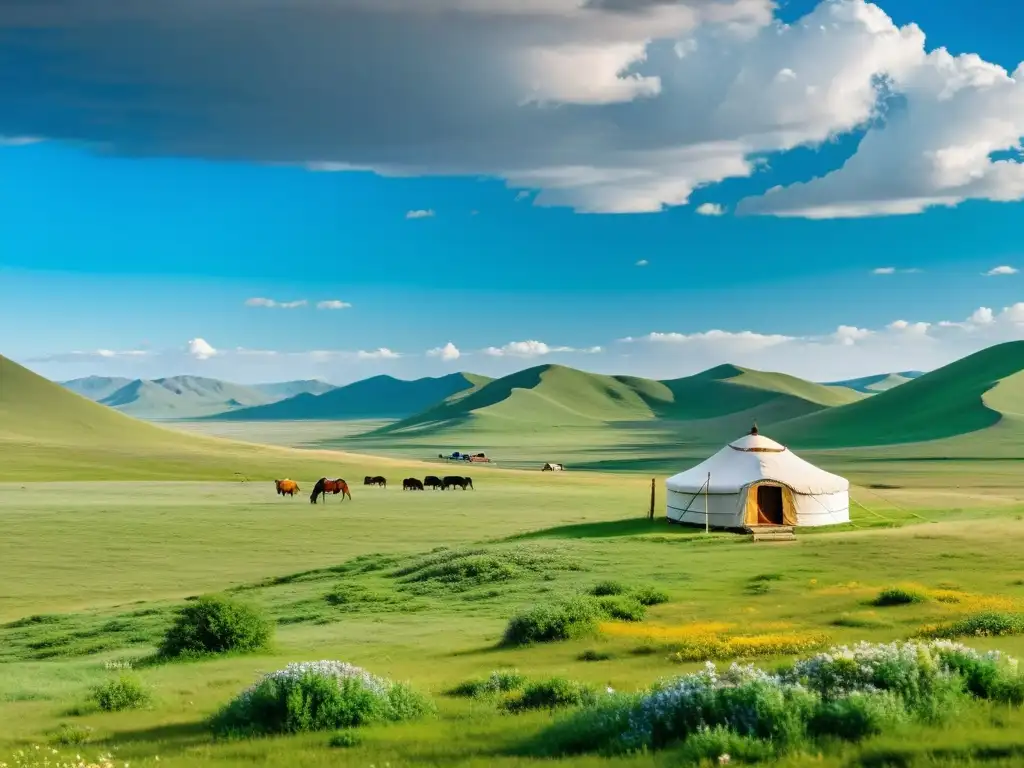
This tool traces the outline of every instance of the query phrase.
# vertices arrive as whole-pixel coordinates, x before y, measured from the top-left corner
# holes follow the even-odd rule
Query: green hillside
[[[828,383],[826,386],[837,387],[843,387],[867,394],[873,394],[891,389],[923,375],[920,371],[907,371],[905,372],[881,374]]]
[[[469,391],[491,379],[467,373],[456,373],[441,377],[407,381],[384,375],[374,377],[336,388],[319,395],[303,394],[272,404],[240,409],[210,417],[222,420],[254,421],[327,420],[403,418],[423,410],[455,394]]]
[[[988,348],[894,388],[846,406],[792,420],[775,428],[773,436],[796,447],[817,448],[890,445],[936,440],[981,431],[1006,420],[1018,420],[1024,412],[1024,341],[1014,341]]]
[[[666,419],[681,421],[718,419],[734,414],[751,415],[765,424],[860,400],[862,396],[847,389],[827,387],[782,374],[759,372],[731,366],[721,366],[691,377],[663,382],[636,377],[597,375],[558,365],[546,365],[520,371],[448,399],[416,415],[376,431],[374,435],[466,429],[512,430],[594,426],[616,422],[633,422]]]
[[[186,434],[140,421],[92,401],[38,375],[0,355],[0,482],[124,479],[271,479],[284,476],[313,477],[342,471],[345,455],[278,449]]]

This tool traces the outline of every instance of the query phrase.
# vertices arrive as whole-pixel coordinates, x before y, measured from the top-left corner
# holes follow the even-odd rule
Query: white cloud
[[[635,266],[641,267],[644,267],[649,265],[649,261],[646,259],[641,259],[641,260],[636,261]]]
[[[483,354],[492,357],[527,358],[540,357],[556,353],[573,353],[596,354],[603,351],[600,346],[585,348],[577,348],[566,346],[550,346],[544,342],[533,340],[511,342],[500,347],[489,347],[483,350]]]
[[[411,220],[430,218],[435,217],[435,212],[430,209],[421,209],[419,210],[411,210],[406,213],[405,218]]]
[[[1024,69],[1010,73],[972,54],[953,56],[942,48],[926,53],[924,32],[913,24],[898,28],[879,7],[861,0],[828,0],[789,26],[772,19],[772,0],[335,0],[329,3],[270,0],[213,4],[193,0],[145,4],[63,0],[58,14],[53,3],[21,3],[5,24],[39,31],[19,42],[5,70],[5,96],[20,108],[0,111],[0,133],[77,140],[127,154],[183,155],[300,164],[319,171],[373,171],[387,175],[460,174],[501,177],[512,187],[534,190],[537,205],[566,205],[583,212],[647,212],[687,203],[694,188],[752,174],[763,154],[819,144],[869,126],[855,154],[839,171],[742,202],[740,212],[819,218],[910,213],[967,199],[1015,200],[1024,197],[1024,165],[990,156],[1019,146],[1024,120]],[[153,130],[152,114],[169,115],[176,130]],[[879,108],[880,89],[903,100],[887,112]],[[133,72],[130,102],[119,87],[123,72]]]
[[[356,358],[360,360],[392,360],[397,359],[401,356],[392,350],[385,348],[378,348],[377,350],[369,351],[357,351]]]
[[[1017,274],[1019,270],[1011,266],[998,266],[988,270],[985,274],[985,276],[997,276]]]
[[[435,357],[447,362],[459,359],[462,353],[452,342],[449,342],[442,347],[435,348],[427,351],[427,357]]]
[[[699,205],[696,209],[696,213],[705,216],[711,216],[715,217],[724,215],[725,211],[722,205],[715,203],[706,203]]]
[[[217,355],[218,351],[204,339],[200,338],[196,338],[188,341],[188,354],[198,360],[207,360]]]
[[[299,300],[284,302],[280,302],[269,298],[257,297],[246,299],[245,305],[251,307],[288,309],[292,309],[304,307],[309,303],[305,300]]]
[[[349,303],[338,300],[325,300],[317,303],[316,307],[320,310],[338,310],[350,308],[353,306]]]
[[[881,267],[873,270],[872,273],[876,275],[890,275],[895,273],[896,269],[892,267]]]

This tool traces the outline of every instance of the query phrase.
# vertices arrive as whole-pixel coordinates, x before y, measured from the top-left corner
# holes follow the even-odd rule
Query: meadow
[[[925,462],[863,451],[823,465],[843,464],[855,483],[853,524],[831,531],[802,531],[794,544],[752,544],[743,536],[681,528],[646,519],[651,476],[657,477],[659,505],[664,475],[640,450],[636,472],[545,472],[474,466],[475,491],[405,493],[400,479],[435,472],[445,465],[412,461],[431,454],[421,446],[394,449],[387,458],[324,452],[311,459],[288,448],[260,449],[230,448],[259,458],[245,483],[225,464],[196,457],[173,477],[97,482],[0,483],[0,758],[37,745],[84,757],[113,749],[120,765],[186,765],[519,766],[551,764],[534,745],[566,712],[505,712],[491,698],[448,695],[458,684],[514,668],[533,681],[561,677],[602,690],[629,691],[700,668],[706,658],[724,665],[747,657],[766,667],[835,644],[900,640],[980,614],[1018,615],[1024,608],[1024,572],[1019,553],[1024,530],[1024,491],[1012,460]],[[261,675],[296,661],[341,659],[429,694],[437,712],[414,722],[363,726],[348,746],[331,746],[330,732],[242,739],[215,738],[208,719]],[[1024,716],[1018,708],[992,702],[971,706],[940,727],[909,723],[859,742],[829,744],[782,759],[779,764],[854,765],[1019,764],[1024,757]],[[150,660],[177,611],[196,596],[220,591],[256,607],[273,621],[274,639],[264,651],[156,664]],[[511,648],[500,643],[512,615],[594,591],[652,588],[667,599],[648,606],[640,622],[604,617],[594,632],[558,642]],[[267,464],[277,458],[300,471],[291,473],[307,490],[324,465],[353,480],[353,501],[310,505],[305,497],[277,498]],[[149,694],[140,708],[109,712],[88,705],[92,688],[117,678],[128,665]],[[677,747],[632,755],[583,754],[558,760],[563,765],[679,765],[688,759]],[[304,432],[277,428],[281,446],[345,439],[315,423]],[[1024,635],[967,638],[970,647],[1024,655]],[[559,456],[589,456],[602,431],[561,436]],[[269,440],[266,426],[233,424],[231,438]],[[907,604],[875,605],[887,588],[915,596]],[[388,489],[364,488],[357,481],[380,471],[393,483]],[[504,448],[531,466],[529,436]],[[602,447],[618,462],[629,460],[629,447]]]

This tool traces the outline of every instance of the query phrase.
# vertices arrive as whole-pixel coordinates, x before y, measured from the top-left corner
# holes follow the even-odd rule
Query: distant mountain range
[[[296,381],[269,384],[239,385],[215,379],[192,376],[179,376],[149,380],[91,376],[64,382],[63,386],[90,399],[130,415],[146,419],[187,419],[228,412],[235,409],[268,404],[305,394],[321,394],[334,389],[333,385],[318,380]]]
[[[924,375],[922,371],[904,371],[904,372],[880,374],[847,380],[827,383],[827,386],[835,386],[844,387],[867,394],[873,394],[888,390]]]
[[[383,375],[363,380],[322,393],[302,393],[275,403],[240,409],[209,417],[215,419],[249,421],[400,419],[413,415],[459,393],[470,391],[487,384],[492,379],[468,373],[454,373],[438,378],[425,378],[409,381]]]
[[[175,377],[150,382],[92,378],[57,386],[0,357],[5,373],[0,409],[0,445],[20,446],[108,440],[120,451],[131,451],[131,435],[185,445],[185,438],[154,431],[112,410],[175,414],[228,407],[219,419],[392,418],[397,420],[365,435],[383,443],[415,436],[444,435],[444,445],[457,436],[501,432],[516,436],[566,428],[593,427],[605,442],[615,443],[615,427],[657,421],[664,440],[709,445],[745,431],[755,419],[771,436],[799,450],[880,446],[979,435],[974,451],[1021,450],[1024,442],[1024,388],[1024,340],[996,345],[929,373],[905,372],[821,385],[790,376],[723,365],[693,376],[664,381],[592,374],[558,365],[539,366],[496,379],[463,374],[406,382],[382,376],[315,394],[303,392],[275,403],[259,403],[303,387],[302,382],[277,385],[270,391],[195,377]],[[68,391],[72,388],[112,407],[104,409]]]

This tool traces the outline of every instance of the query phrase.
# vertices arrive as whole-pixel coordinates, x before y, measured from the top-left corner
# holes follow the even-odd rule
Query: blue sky
[[[465,369],[498,374],[541,362],[559,362],[605,372],[675,377],[728,361],[826,380],[892,369],[930,368],[997,341],[1021,337],[1020,227],[1024,189],[1014,167],[995,167],[1024,133],[1024,81],[988,77],[995,64],[1012,74],[1024,52],[1012,31],[1024,23],[1024,8],[960,14],[949,1],[891,0],[880,5],[893,25],[917,24],[928,37],[917,58],[912,34],[880,26],[877,7],[854,0],[785,3],[775,17],[809,32],[766,33],[768,18],[745,17],[760,0],[735,0],[737,17],[754,35],[726,40],[713,22],[695,25],[671,15],[631,18],[648,56],[629,65],[639,78],[616,74],[632,38],[609,42],[607,30],[564,11],[566,46],[590,46],[581,61],[524,58],[504,19],[457,17],[490,35],[491,46],[454,52],[495,81],[421,81],[404,92],[374,91],[375,79],[341,58],[331,90],[346,109],[325,112],[318,75],[299,67],[285,92],[274,68],[202,80],[187,61],[173,59],[175,23],[156,8],[132,33],[123,19],[90,18],[91,4],[78,0],[58,15],[0,23],[0,69],[20,74],[0,86],[0,352],[58,380],[88,374],[155,376],[189,372],[247,381],[319,376],[341,383],[381,372],[410,377]],[[425,22],[389,0],[388,35],[358,41],[405,76],[416,63],[395,61],[404,28],[419,30]],[[867,82],[862,59],[895,80],[886,113],[862,103]],[[281,56],[316,39],[299,18],[277,42]],[[987,70],[960,58],[946,65],[923,53],[939,47],[981,57]],[[778,90],[744,90],[748,74],[770,66]],[[64,50],[35,38],[71,29],[79,44]],[[194,37],[211,58],[233,54],[214,35]],[[535,104],[514,98],[520,79],[541,91]],[[238,18],[239,35],[258,39],[259,18]],[[812,91],[787,85],[820,70]],[[507,117],[544,112],[507,130]],[[188,18],[182,32],[203,32],[202,19]],[[301,307],[251,306],[256,298]],[[136,35],[150,42],[154,55],[131,43]],[[975,78],[950,100],[948,87]],[[816,23],[834,42],[815,41]],[[823,183],[799,185],[843,168]],[[351,28],[344,14],[330,22]]]

